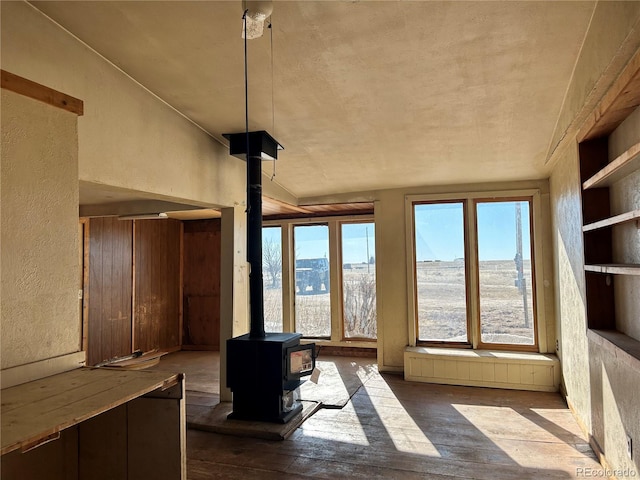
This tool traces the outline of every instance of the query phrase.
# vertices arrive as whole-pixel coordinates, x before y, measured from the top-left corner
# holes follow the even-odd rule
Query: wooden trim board
[[[83,101],[71,96],[40,84],[14,74],[0,69],[1,84],[1,88],[11,91],[65,110],[75,114],[79,116],[83,115]]]
[[[576,136],[579,142],[607,135],[613,131],[640,103],[640,50],[633,57],[586,120]]]
[[[639,209],[628,212],[595,222],[588,224],[583,226],[583,232],[585,232],[607,227],[617,225],[636,220],[640,220],[640,209]]]
[[[634,275],[640,275],[640,265],[634,264],[585,264],[585,270],[591,272],[607,274]]]
[[[583,190],[591,188],[610,186],[617,181],[633,172],[640,167],[640,143],[636,143],[593,176],[583,183]]]
[[[2,370],[0,377],[2,389],[13,387],[28,382],[76,369],[86,364],[86,351],[80,351],[27,364],[13,367]]]

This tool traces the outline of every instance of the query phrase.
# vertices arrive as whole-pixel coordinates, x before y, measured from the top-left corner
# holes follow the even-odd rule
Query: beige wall
[[[621,471],[631,467],[638,476],[637,459],[634,465],[627,455],[626,433],[630,434],[635,441],[634,455],[638,457],[638,440],[640,433],[640,410],[637,405],[640,392],[640,372],[623,358],[586,338],[584,257],[582,233],[581,194],[577,145],[575,135],[582,123],[634,53],[639,48],[640,2],[601,2],[597,7],[562,110],[552,148],[559,145],[553,158],[553,169],[550,179],[553,239],[555,255],[556,311],[564,387],[569,402],[578,418],[602,449],[609,467]],[[617,155],[631,139],[629,131],[639,132],[637,113],[611,139],[611,155]],[[616,242],[627,242],[626,251],[637,260],[639,238],[636,231]],[[618,209],[626,209],[631,200],[613,189],[612,194],[613,214]],[[637,286],[636,282],[633,308],[637,309]],[[638,202],[636,186],[634,201]]]
[[[76,153],[55,158],[55,168],[47,168],[47,175],[54,171],[66,180],[52,183],[51,178],[38,178],[45,173],[24,162],[25,168],[36,170],[31,178],[21,171],[19,180],[3,176],[2,258],[3,262],[2,345],[2,368],[78,351],[81,325],[78,313],[78,180],[84,185],[108,186],[120,192],[130,190],[146,199],[154,199],[205,206],[230,207],[245,204],[245,163],[231,156],[225,147],[107,61],[25,2],[1,2],[1,56],[3,69],[84,101],[84,115],[77,120]],[[3,145],[3,157],[18,162],[32,154],[22,146],[11,154]],[[43,148],[55,140],[50,137],[62,126],[53,123],[40,126],[49,129],[48,137],[43,130]],[[24,279],[15,268],[5,273],[4,260],[25,263]],[[16,256],[14,246],[28,246],[29,254]],[[10,111],[3,101],[2,109],[3,123]],[[233,283],[235,276],[223,277],[223,283]],[[5,236],[21,231],[20,239]],[[51,213],[51,206],[65,205]],[[66,361],[65,368],[73,368],[73,363]],[[283,194],[274,186],[274,196]],[[233,267],[244,269],[244,262]],[[17,381],[25,381],[21,372]],[[67,290],[72,280],[73,290]],[[235,320],[225,317],[227,323]]]
[[[226,148],[47,18],[25,2],[2,2],[1,47],[3,69],[63,92],[84,101],[84,116],[80,118],[78,126],[79,142],[79,177],[81,181],[102,184],[155,194],[162,199],[193,202],[211,206],[230,206],[244,201],[245,168],[242,161],[228,155]]]
[[[1,126],[2,130],[1,173],[1,212],[0,217],[1,239],[1,368],[3,369],[80,351],[81,334],[79,316],[78,287],[80,271],[78,260],[78,144],[76,115],[14,93],[2,90]]]
[[[404,361],[404,349],[409,344],[408,329],[406,266],[407,258],[405,234],[404,193],[398,190],[380,192],[374,205],[375,227],[375,245],[377,296],[378,363],[380,370],[392,370],[403,371]]]
[[[555,298],[556,303],[557,331],[560,347],[557,352],[563,366],[563,381],[567,396],[576,411],[587,415],[581,415],[581,419],[586,426],[590,428],[590,416],[586,413],[590,411],[590,397],[588,393],[589,366],[586,354],[588,347],[586,335],[585,297],[584,256],[582,239],[581,188],[579,178],[577,145],[572,145],[563,152],[550,179],[550,187],[552,202],[552,222],[555,259],[555,282],[557,286]]]

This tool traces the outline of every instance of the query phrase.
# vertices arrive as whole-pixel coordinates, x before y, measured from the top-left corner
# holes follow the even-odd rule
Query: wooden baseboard
[[[373,348],[344,347],[337,346],[318,346],[318,356],[349,356],[356,357],[377,358],[377,349]]]

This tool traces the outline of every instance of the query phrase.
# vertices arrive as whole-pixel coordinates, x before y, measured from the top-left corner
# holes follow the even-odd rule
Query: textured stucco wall
[[[2,89],[1,127],[2,135],[0,195],[2,207],[0,218],[1,238],[1,365],[2,369],[79,351],[81,334],[79,317],[78,282],[80,271],[78,260],[78,160],[77,119],[76,115]]]
[[[245,166],[242,161],[228,155],[227,149],[154,96],[25,2],[1,2],[2,68],[11,72],[84,100],[84,114],[78,122],[79,147],[79,180],[161,195],[165,199],[184,200],[212,206],[230,206],[244,201]]]
[[[551,216],[555,257],[555,269],[557,334],[559,341],[558,355],[561,360],[564,386],[568,399],[580,416],[586,427],[590,428],[589,368],[587,356],[588,346],[586,335],[584,257],[582,234],[581,189],[579,178],[577,145],[573,144],[563,152],[550,179],[550,184],[552,211]]]
[[[640,410],[637,405],[640,394],[640,372],[621,356],[588,339],[586,327],[584,259],[578,149],[574,135],[584,119],[640,46],[637,27],[640,21],[640,2],[600,2],[596,8],[560,117],[552,146],[561,139],[566,139],[559,149],[550,179],[552,222],[555,256],[555,300],[564,388],[575,414],[604,452],[608,466],[621,473],[630,468],[637,477],[640,473],[637,466],[627,455],[626,434],[631,434],[634,444],[634,457],[638,458],[638,440],[640,433]],[[637,299],[638,286],[637,277],[631,280],[616,278],[616,292],[625,291],[625,300],[618,301],[620,326],[628,335],[636,336],[638,304]],[[616,260],[638,261],[638,232],[633,223],[621,228],[615,227]],[[611,189],[612,213],[622,213],[638,201],[638,176],[625,180],[623,189]],[[614,157],[629,147],[629,142],[637,142],[638,128],[637,112],[610,138],[610,158]]]

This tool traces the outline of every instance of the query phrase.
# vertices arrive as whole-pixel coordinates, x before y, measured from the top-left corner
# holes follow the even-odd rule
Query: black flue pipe
[[[247,212],[247,258],[250,266],[249,279],[250,321],[250,338],[265,338],[264,321],[262,253],[262,166],[261,151],[255,151],[256,147],[255,142],[248,141],[247,157],[247,199],[248,203]]]

